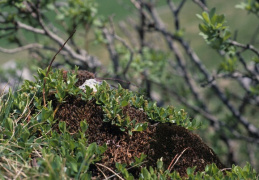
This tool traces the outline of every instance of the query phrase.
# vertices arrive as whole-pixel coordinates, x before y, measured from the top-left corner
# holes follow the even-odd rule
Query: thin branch
[[[167,2],[174,16],[175,22],[175,26],[176,30],[179,30],[180,29],[179,24],[179,19],[178,17],[179,13],[183,6],[186,1],[187,0],[182,0],[177,9],[174,4],[171,0],[167,0]]]
[[[239,60],[242,64],[247,72],[249,73],[250,77],[248,77],[254,80],[258,83],[259,83],[259,77],[257,73],[252,70],[249,69],[246,63],[244,58],[241,56],[240,52],[237,52],[236,54],[239,59]]]
[[[158,31],[162,33],[171,51],[174,52],[176,59],[179,65],[183,72],[184,79],[185,79],[192,93],[197,101],[205,108],[207,106],[205,106],[199,93],[198,94],[198,89],[194,81],[191,77],[192,77],[188,71],[186,67],[186,65],[184,57],[180,51],[172,40],[172,38],[169,34],[165,29],[165,26],[162,21],[159,17],[157,11],[151,7],[148,10],[153,19],[155,23],[155,27]],[[183,3],[185,2],[184,0]]]
[[[33,44],[30,44],[20,47],[12,49],[7,49],[0,47],[0,51],[4,53],[8,53],[12,54],[10,53],[15,53],[30,49],[39,48],[43,48],[44,46],[40,44],[36,43],[31,43]]]
[[[249,123],[247,119],[240,114],[229,101],[227,97],[225,95],[219,88],[215,83],[212,83],[212,88],[216,93],[221,100],[228,108],[234,116],[235,117],[237,118],[239,122],[245,126],[249,133],[258,138],[259,136],[259,129],[254,126],[253,124]],[[178,39],[178,40],[182,45],[184,48],[186,52],[191,58],[192,62],[193,61],[200,71],[206,78],[209,82],[212,78],[211,76],[208,72],[206,68],[197,55],[191,48],[188,44],[181,39]]]
[[[43,29],[35,28],[31,26],[25,24],[21,22],[17,21],[16,23],[16,27],[19,28],[24,29],[30,31],[34,33],[41,34],[45,34],[45,31]]]
[[[111,34],[107,28],[103,28],[102,31],[104,36],[107,41],[107,48],[109,52],[111,60],[113,61],[113,69],[115,74],[117,74],[119,69],[119,57],[115,49],[114,44],[114,38]]]
[[[126,169],[129,170],[136,167],[141,165],[142,164],[146,163],[148,161],[143,161],[139,163],[134,165],[135,166],[132,166]],[[112,175],[110,176],[106,179],[111,179],[113,177],[117,175]],[[122,173],[117,173],[120,174]]]
[[[224,168],[219,170],[223,172],[224,171],[229,171],[233,168]]]
[[[105,179],[108,179],[104,172],[98,167],[100,166],[97,166],[97,168],[103,175]]]
[[[76,29],[74,29],[70,36],[68,38],[64,43],[59,50],[54,56],[49,65],[48,68],[46,75],[47,76],[49,72],[53,62],[54,62],[54,61],[56,57],[65,46],[69,39],[71,39],[74,34],[76,31]]]
[[[209,10],[207,7],[202,1],[198,0],[193,0],[193,2],[199,5],[203,10],[204,11],[208,12]]]
[[[165,37],[168,42],[169,46],[173,50],[175,50],[172,45],[173,45],[172,40],[177,40],[183,47],[186,52],[189,56],[190,58],[195,64],[202,74],[206,77],[207,81],[211,81],[212,78],[208,71],[195,52],[190,48],[189,44],[185,42],[182,38],[174,38],[176,37],[172,35],[172,33],[167,32],[164,25],[160,19],[157,13],[153,8],[149,6],[148,11],[153,19],[154,20],[156,29],[162,33]],[[212,88],[218,96],[222,102],[226,105],[235,118],[236,117],[239,122],[244,125],[244,126],[250,134],[258,138],[259,136],[259,129],[248,121],[245,117],[240,114],[235,107],[231,104],[229,100],[226,96],[219,88],[215,83],[212,83]],[[242,47],[243,45],[232,41],[235,45],[240,46]],[[253,46],[249,46],[246,48],[253,50]],[[173,38],[172,39],[171,41],[168,37],[169,37]],[[190,84],[189,82],[189,87],[191,87]]]
[[[186,148],[185,148],[177,158],[173,165],[170,167],[169,172],[172,170],[174,166],[178,161],[183,154],[188,148],[189,150],[189,147],[188,147]]]
[[[119,179],[123,180],[125,180],[121,177],[114,171],[110,168],[102,164],[98,163],[96,163],[96,165],[106,168],[108,170],[118,177]]]
[[[108,48],[110,53],[113,58],[118,58],[118,54],[114,52],[116,51],[115,50],[113,46],[112,48],[113,39],[115,39],[122,43],[124,47],[125,47],[129,50],[130,54],[130,58],[128,62],[126,67],[123,72],[124,77],[125,77],[131,63],[132,63],[134,52],[133,54],[133,49],[128,45],[126,41],[116,34],[112,17],[110,17],[109,20],[110,20],[111,28],[111,34],[110,32],[108,36],[108,28],[107,30],[103,30],[103,32],[105,36],[108,41]],[[115,59],[114,63],[118,64]],[[115,66],[114,69],[117,69]]]
[[[124,76],[125,76],[129,68],[131,63],[132,63],[134,54],[133,49],[127,44],[125,40],[124,40],[120,37],[117,35],[113,36],[115,37],[115,39],[119,41],[129,50],[130,54],[130,58],[126,66],[126,67],[123,72]]]
[[[230,44],[234,46],[239,47],[245,50],[251,50],[253,52],[259,57],[259,50],[256,49],[253,45],[249,44],[245,45],[246,44],[242,44],[236,41],[230,40],[229,43]]]
[[[74,29],[74,31],[72,33],[64,43],[59,50],[54,56],[51,61],[49,65],[46,73],[46,77],[47,77],[53,62],[54,62],[54,61],[56,57],[65,46],[69,39],[73,36],[76,31],[76,29]],[[46,106],[45,91],[46,78],[45,80],[44,78],[43,88],[43,92],[42,90],[43,96],[44,106]]]
[[[46,35],[51,39],[57,43],[61,46],[63,45],[65,41],[60,37],[54,33],[47,27],[43,21],[39,12],[37,12],[37,19],[42,29],[36,28],[33,27],[25,24],[18,21],[16,23],[16,27],[19,28],[24,29],[37,34],[42,34]],[[73,58],[85,63],[85,61],[90,68],[94,68],[100,66],[101,63],[95,58],[89,55],[83,54],[79,54],[74,51],[69,45],[66,45],[64,48],[65,51]],[[36,11],[38,11],[37,9]]]
[[[169,169],[169,173],[171,171],[171,167],[175,160],[178,156],[178,155],[177,153],[169,165],[167,169],[168,171]]]
[[[147,13],[147,12],[140,10],[142,9],[141,4],[142,3],[144,2],[141,1],[139,2],[135,0],[131,0],[131,2],[136,8],[137,9],[140,11],[141,11],[141,12],[146,18],[149,17]],[[141,2],[141,3],[140,4],[140,2]]]
[[[119,27],[121,31],[125,34],[129,41],[131,45],[131,46],[136,47],[137,47],[138,44],[136,36],[129,28],[137,26],[135,25],[137,24],[133,24],[132,20],[128,19],[127,20],[127,26],[126,23],[122,21],[123,22],[119,22]],[[132,27],[129,27],[130,26]]]

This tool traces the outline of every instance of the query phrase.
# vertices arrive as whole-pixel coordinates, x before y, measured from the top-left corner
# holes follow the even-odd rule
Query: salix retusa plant
[[[197,17],[201,20],[199,26],[201,36],[205,39],[206,43],[214,49],[221,57],[219,65],[212,70],[205,65],[206,59],[201,59],[184,36],[180,13],[186,3],[192,3],[185,0],[175,3],[171,0],[167,0],[168,8],[173,16],[174,30],[168,28],[153,1],[135,0],[130,0],[138,12],[139,21],[135,21],[131,18],[126,26],[123,22],[119,26],[129,39],[126,38],[122,40],[118,36],[114,30],[113,24],[104,26],[103,31],[114,67],[114,73],[131,81],[146,89],[146,95],[163,104],[171,103],[171,100],[185,106],[192,115],[205,123],[208,122],[208,127],[205,131],[206,139],[209,129],[212,130],[210,140],[218,152],[222,152],[226,155],[225,161],[227,164],[242,163],[244,158],[248,158],[253,165],[258,168],[258,163],[254,161],[258,155],[259,131],[258,122],[258,79],[259,75],[258,66],[259,53],[258,46],[255,45],[256,35],[252,43],[248,42],[244,44],[235,40],[234,34],[227,25],[225,16],[217,14],[216,10],[207,6],[204,2],[197,0],[192,2],[202,9]],[[258,1],[246,1],[238,7],[240,7],[258,15]],[[244,149],[241,147],[248,147]]]
[[[191,1],[183,0],[178,1],[166,0],[167,8],[171,15],[166,22],[155,5],[155,1],[147,0],[130,0],[136,11],[136,18],[132,17],[126,22],[117,24],[111,19],[100,22],[96,17],[96,9],[94,1],[79,0],[73,1],[53,1],[25,0],[17,2],[12,0],[0,1],[3,10],[0,14],[1,32],[1,38],[8,37],[10,42],[17,45],[15,49],[0,48],[2,52],[11,53],[28,50],[42,59],[49,58],[40,49],[56,52],[64,42],[63,37],[67,38],[76,27],[83,27],[86,34],[92,24],[98,25],[96,40],[104,44],[110,56],[106,58],[111,60],[112,70],[105,69],[106,76],[123,79],[137,85],[140,89],[144,88],[147,96],[158,102],[158,105],[176,104],[178,106],[183,106],[191,113],[191,117],[203,122],[205,128],[201,133],[220,155],[225,154],[225,162],[229,164],[242,163],[248,159],[254,167],[259,167],[256,161],[259,141],[258,112],[258,94],[259,90],[258,81],[258,72],[259,52],[256,37],[258,30],[255,25],[255,32],[252,36],[253,41],[242,43],[237,41],[235,33],[229,28],[224,17],[202,0],[195,0]],[[201,9],[197,18],[200,18],[199,32],[205,40],[220,56],[220,66],[207,68],[206,63],[210,59],[204,59],[201,54],[197,53],[184,35],[184,30],[188,25],[184,25],[181,13],[188,2]],[[87,53],[86,48],[82,48],[76,40],[78,32],[62,50],[61,54],[67,64],[77,65],[82,69],[94,70],[101,64],[95,57]],[[242,2],[238,7],[258,16],[258,4],[256,0]],[[34,35],[33,39],[23,39],[22,34],[30,33]],[[124,87],[137,89],[128,83]],[[173,29],[168,27],[168,22],[172,24]],[[119,34],[118,27],[122,30]]]

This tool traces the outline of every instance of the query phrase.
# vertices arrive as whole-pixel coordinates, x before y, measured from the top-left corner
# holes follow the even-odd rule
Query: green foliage
[[[237,60],[236,56],[226,55],[225,56],[225,57],[223,61],[223,63],[222,61],[219,67],[219,71],[223,71],[232,73],[233,72],[236,70],[237,64]]]
[[[149,118],[150,121],[165,123],[169,122],[175,124],[182,126],[188,129],[197,129],[200,125],[198,122],[197,125],[195,120],[191,122],[188,117],[186,112],[184,110],[176,111],[174,107],[170,106],[166,108],[157,107],[156,103],[145,100],[143,95],[138,95],[133,92],[122,88],[119,84],[118,89],[110,89],[110,87],[104,80],[103,84],[97,87],[97,91],[94,96],[97,104],[101,105],[105,113],[105,117],[104,121],[105,121],[120,127],[123,132],[127,129],[130,134],[134,131],[144,131],[147,127],[147,122],[143,123],[136,123],[136,121],[130,119],[128,115],[125,115],[121,112],[123,111],[123,107],[128,106],[132,106],[145,112]]]
[[[177,179],[182,180],[180,179],[196,180],[203,179],[207,180],[216,179],[226,180],[233,179],[257,179],[259,176],[251,166],[251,165],[247,163],[243,168],[233,165],[232,168],[223,169],[221,170],[217,168],[215,164],[207,165],[204,172],[195,172],[195,167],[187,169],[187,177],[183,178],[176,172],[171,172],[167,169],[168,170],[164,170],[162,158],[157,161],[157,166],[156,168],[152,167],[146,168],[148,167],[143,167],[140,174],[139,175],[139,179],[142,180],[158,180]],[[124,166],[120,164],[115,165],[119,171],[119,172],[123,174],[123,178],[130,180],[132,179],[132,176]]]
[[[97,16],[97,3],[93,0],[70,0],[66,1],[52,0],[39,1],[35,0],[18,0],[20,1],[12,0],[5,0],[0,2],[1,14],[1,23],[13,28],[14,30],[9,33],[9,32],[2,29],[0,33],[4,43],[7,41],[11,44],[17,44],[21,43],[18,37],[18,32],[26,37],[27,43],[31,42],[33,31],[27,31],[22,28],[16,28],[16,24],[19,22],[32,27],[41,29],[42,24],[36,20],[39,12],[40,17],[44,19],[43,24],[46,19],[47,23],[51,24],[57,28],[57,31],[69,34],[70,35],[75,28],[81,26],[89,28],[94,24],[98,23]],[[41,43],[51,45],[48,43],[54,44],[48,37],[39,35]],[[32,12],[37,9],[38,13]],[[9,34],[6,38],[6,34]],[[38,38],[38,35],[35,36]]]
[[[161,80],[165,79],[166,72],[166,68],[168,57],[169,55],[161,51],[148,48],[144,48],[142,53],[140,57],[140,55],[135,58],[131,66],[134,70],[135,72],[142,73],[144,70],[147,73],[149,78],[157,82],[161,81]]]
[[[122,107],[131,106],[146,112],[150,121],[174,123],[191,129],[196,127],[194,121],[190,122],[184,110],[176,111],[173,107],[163,108],[157,107],[155,103],[149,102],[141,96],[122,88],[119,84],[118,89],[110,89],[110,86],[105,82],[101,85],[97,87],[97,92],[93,94],[93,90],[86,85],[86,93],[74,86],[77,80],[75,74],[68,73],[66,82],[63,78],[62,70],[53,71],[46,76],[46,70],[39,69],[35,82],[25,81],[20,90],[14,93],[10,92],[6,95],[1,97],[0,110],[0,151],[4,159],[1,164],[5,169],[0,168],[0,173],[5,177],[11,177],[22,167],[24,172],[27,176],[53,179],[57,177],[64,178],[86,179],[91,177],[91,173],[89,170],[90,165],[101,160],[102,156],[106,149],[106,145],[98,146],[96,143],[88,144],[85,134],[87,130],[88,126],[86,121],[80,122],[80,129],[77,134],[71,135],[67,130],[65,122],[59,122],[58,126],[60,133],[52,130],[52,126],[55,121],[54,116],[54,112],[51,101],[49,101],[47,95],[47,107],[43,106],[42,92],[44,80],[46,82],[45,87],[46,95],[50,93],[54,94],[59,103],[63,103],[68,95],[80,96],[86,100],[96,99],[96,103],[103,107],[105,114],[104,121],[108,121],[118,126],[123,130],[128,130],[130,134],[136,131],[142,131],[146,129],[147,123],[137,123],[126,115],[122,115]],[[194,169],[187,169],[188,179],[197,179],[201,178],[205,179],[216,178],[255,178],[258,176],[248,163],[243,169],[237,166],[233,166],[231,171],[227,172],[227,177],[214,165],[207,166],[204,172],[199,172],[194,175]],[[135,161],[130,165],[133,167],[141,167],[141,172],[138,179],[182,179],[177,172],[170,172],[164,169],[162,158],[157,163],[157,168],[141,166],[147,156],[143,153],[139,158],[135,157]],[[121,173],[125,179],[134,179],[133,175],[131,175],[125,165],[116,163],[117,173]],[[30,167],[29,162],[34,162],[34,167]],[[25,177],[21,173],[19,177]]]
[[[255,15],[259,16],[259,4],[258,0],[245,0],[245,2],[243,2],[235,6],[238,8],[246,10],[251,13],[255,14]]]
[[[88,145],[85,133],[88,124],[84,121],[80,122],[81,131],[72,137],[67,130],[64,122],[59,123],[60,134],[52,130],[52,126],[54,122],[54,111],[50,100],[45,108],[43,105],[42,93],[44,79],[46,83],[45,89],[47,94],[54,93],[59,103],[63,102],[67,95],[71,94],[75,95],[82,91],[74,86],[77,79],[75,75],[69,74],[66,82],[63,81],[63,76],[61,71],[56,71],[50,74],[45,78],[46,70],[39,70],[36,78],[36,82],[26,81],[22,86],[21,90],[14,93],[10,92],[1,98],[0,113],[0,132],[1,130],[0,147],[1,153],[6,159],[6,171],[0,168],[6,176],[10,176],[11,172],[15,172],[22,166],[29,171],[28,163],[34,160],[32,156],[36,156],[37,167],[32,168],[31,172],[36,174],[38,173],[47,174],[49,178],[62,177],[76,177],[80,178],[87,175],[90,176],[88,171],[89,165],[101,159],[101,155],[105,150],[107,146],[97,146],[96,142]],[[16,167],[7,163],[12,161],[16,161]]]
[[[228,27],[224,25],[226,21],[225,22],[225,17],[222,13],[222,15],[215,14],[216,10],[214,7],[209,13],[205,12],[202,13],[202,15],[197,14],[197,17],[203,21],[203,24],[199,24],[199,28],[201,32],[200,35],[203,36],[207,43],[211,45],[211,47],[215,48],[216,49],[228,51],[229,46],[228,42],[227,44],[229,38],[231,37],[231,33],[228,28]]]
[[[76,25],[83,22],[85,24],[91,25],[93,23],[94,19],[95,16],[97,12],[95,0],[69,0],[67,6],[62,6],[59,13],[56,18],[59,20],[64,20],[67,22],[72,23],[71,26]],[[48,7],[49,9],[54,10],[55,8],[53,4],[49,2]]]
[[[218,69],[220,71],[230,72],[230,73],[234,72],[237,66],[236,61],[237,61],[236,54],[236,48],[229,42],[231,35],[231,33],[228,27],[224,25],[226,21],[225,20],[225,16],[223,15],[218,15],[215,13],[217,9],[213,8],[209,13],[205,12],[202,13],[202,15],[197,15],[197,17],[203,21],[203,24],[199,24],[200,34],[211,47],[217,50],[225,51],[224,52],[224,59],[221,63]]]
[[[147,101],[143,96],[124,89],[119,85],[117,89],[113,89],[105,82],[97,88],[97,93],[87,86],[84,92],[75,86],[76,80],[76,75],[69,72],[65,82],[62,71],[54,70],[46,76],[46,70],[39,69],[35,82],[25,81],[20,90],[15,92],[10,91],[0,98],[0,175],[1,179],[12,178],[53,179],[57,178],[64,179],[91,179],[90,165],[99,161],[106,149],[105,145],[99,146],[95,143],[89,144],[86,134],[89,125],[84,119],[80,123],[80,130],[72,135],[68,132],[65,122],[58,122],[58,128],[59,132],[53,131],[53,124],[56,123],[55,113],[60,104],[64,103],[67,97],[71,95],[79,97],[86,101],[94,99],[104,112],[104,121],[120,127],[121,131],[125,131],[131,135],[137,131],[145,131],[149,122],[138,123],[127,114],[123,114],[123,108],[130,106],[146,113],[149,121],[177,124],[188,129],[196,129],[201,125],[190,119],[184,109],[178,110],[171,106],[165,108],[157,107],[156,103]],[[94,0],[67,0],[68,4],[59,9],[54,6],[55,0],[38,1],[43,19],[54,19],[64,24],[63,28],[69,33],[77,24],[83,24],[86,29],[93,24],[101,27],[103,22],[96,20],[96,4]],[[237,66],[236,48],[230,44],[231,33],[225,23],[225,15],[217,15],[214,8],[209,13],[205,12],[197,16],[204,22],[199,25],[201,33],[207,43],[217,50],[224,51],[225,59],[220,65],[219,71],[234,72]],[[130,65],[129,76],[139,75],[145,72],[150,80],[166,84],[171,73],[167,69],[169,53],[146,47],[140,51],[134,49],[134,58]],[[249,163],[243,168],[233,165],[231,169],[219,169],[213,164],[207,166],[204,172],[195,172],[195,167],[187,169],[187,179],[258,179],[258,175]],[[34,0],[27,1],[23,0],[2,0],[0,4],[2,8],[1,16],[5,24],[12,25],[19,21],[30,24],[36,28],[42,28],[30,14],[29,10],[24,2],[34,2]],[[139,158],[134,157],[135,161],[130,166],[140,168],[139,179],[182,179],[177,172],[171,172],[164,167],[162,159],[158,160],[157,167],[147,167],[143,165],[147,155],[143,154]],[[124,46],[116,45],[116,51],[121,58],[119,71],[119,75],[123,74],[122,70],[126,68],[131,57],[129,50]],[[248,0],[236,7],[244,9],[258,16],[259,9],[258,0]],[[125,164],[116,163],[117,172],[125,179],[135,179]],[[96,41],[106,43],[101,30],[96,30]],[[182,38],[184,33],[182,29],[173,33],[174,37]],[[259,88],[257,84],[251,88],[252,95],[258,95]],[[15,35],[10,35],[8,39],[10,43],[17,43],[18,39]],[[43,106],[43,89],[44,87],[47,102],[47,106]],[[57,100],[57,108],[53,109],[52,100],[54,96]],[[258,63],[258,58],[254,57],[254,62]],[[188,94],[182,92],[181,96]]]
[[[145,47],[142,52],[138,52],[138,50],[136,50],[134,57],[131,64],[130,65],[131,71],[135,72],[133,74],[129,73],[128,72],[129,76],[133,76],[137,74],[139,76],[141,76],[141,73],[145,72],[148,76],[151,79],[157,82],[160,82],[166,79],[166,73],[167,75],[166,67],[168,64],[168,60],[169,54],[162,51],[153,49],[151,48]],[[121,65],[124,69],[126,67],[128,62],[130,59],[130,53],[125,47],[121,46],[118,45],[116,49],[118,53],[121,57]]]

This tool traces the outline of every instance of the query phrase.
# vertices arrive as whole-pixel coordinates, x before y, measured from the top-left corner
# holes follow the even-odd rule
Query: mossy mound
[[[58,131],[58,125],[59,121],[64,121],[66,122],[68,130],[72,134],[76,133],[80,127],[80,121],[86,120],[89,126],[86,135],[87,133],[89,143],[95,142],[99,145],[107,144],[107,148],[100,163],[114,170],[116,162],[129,165],[135,161],[134,157],[140,157],[142,153],[147,155],[144,165],[156,167],[157,160],[163,157],[164,166],[172,171],[176,170],[182,176],[186,176],[186,168],[197,166],[196,171],[204,171],[207,164],[215,163],[220,169],[225,167],[213,151],[201,140],[199,136],[192,133],[188,130],[182,127],[176,125],[165,123],[159,123],[149,122],[148,127],[145,131],[135,132],[130,136],[126,131],[121,131],[119,127],[108,122],[104,122],[104,113],[101,107],[96,104],[95,100],[85,101],[77,97],[71,95],[66,98],[64,103],[60,104],[55,115],[55,119],[59,119],[53,128]],[[148,122],[148,117],[144,111],[130,106],[125,106],[123,109],[123,114],[129,116],[131,120],[135,119],[137,123]],[[85,80],[94,78],[93,74],[86,71],[78,71],[77,77],[78,79],[76,86],[83,84]],[[102,176],[101,172],[94,166],[91,166],[91,170],[94,176]],[[128,171],[138,178],[139,168],[133,168]],[[53,102],[53,108],[56,109],[57,103],[54,95],[49,97]],[[112,173],[104,167],[100,169],[107,175],[111,175]],[[66,78],[66,72],[64,72],[64,78]]]

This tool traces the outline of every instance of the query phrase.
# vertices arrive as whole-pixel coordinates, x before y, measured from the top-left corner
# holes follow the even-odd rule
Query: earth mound
[[[86,135],[87,133],[89,143],[95,142],[99,145],[107,144],[107,149],[99,163],[116,171],[115,164],[117,162],[129,165],[130,163],[135,161],[134,157],[140,157],[142,153],[148,155],[143,165],[156,167],[157,160],[163,157],[163,162],[166,168],[172,171],[176,170],[182,176],[186,176],[186,168],[196,166],[196,171],[204,171],[207,164],[215,163],[220,170],[225,167],[220,161],[216,154],[203,142],[199,136],[182,127],[171,124],[166,124],[149,122],[147,130],[139,132],[133,132],[132,137],[126,132],[122,132],[118,127],[108,122],[103,122],[103,117],[104,113],[101,107],[96,104],[94,100],[88,101],[84,101],[78,97],[70,96],[66,98],[64,103],[60,105],[54,117],[60,121],[65,121],[67,125],[68,129],[71,134],[76,133],[80,127],[80,121],[86,120],[89,126]],[[138,123],[143,122],[148,122],[148,118],[144,111],[126,105],[123,109],[123,115],[129,115],[130,119],[135,119]],[[78,81],[76,86],[82,85],[86,80],[94,78],[94,74],[86,71],[78,71],[77,75]],[[95,166],[91,166],[92,175],[98,177],[103,177],[100,171]],[[133,168],[128,171],[138,178],[139,168]],[[110,171],[105,168],[102,168],[103,173],[107,175],[113,175]],[[53,103],[54,109],[56,108],[55,97],[51,96]],[[58,131],[58,123],[52,127]],[[64,79],[66,79],[67,74],[64,70]]]

